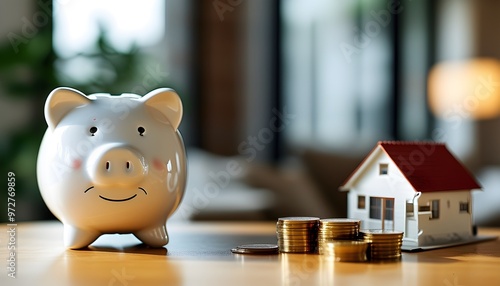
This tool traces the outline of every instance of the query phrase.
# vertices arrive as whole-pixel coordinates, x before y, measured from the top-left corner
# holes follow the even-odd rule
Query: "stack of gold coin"
[[[398,231],[384,230],[361,230],[360,235],[364,241],[369,243],[368,251],[368,255],[370,260],[399,260],[401,257],[401,248],[403,237],[403,232]]]
[[[317,235],[319,218],[315,217],[284,217],[278,219],[277,226],[277,234],[279,250],[280,252],[289,253],[312,253],[316,251],[317,245]]]
[[[326,242],[337,240],[356,240],[358,237],[359,228],[360,224],[360,220],[355,219],[339,218],[330,218],[328,219],[321,219],[319,223],[318,236],[318,250],[320,254],[323,254],[323,247]]]
[[[322,250],[322,254],[332,258],[334,261],[349,262],[363,262],[367,260],[367,251],[368,243],[364,241],[344,240],[340,240],[336,241],[328,241],[323,244]]]

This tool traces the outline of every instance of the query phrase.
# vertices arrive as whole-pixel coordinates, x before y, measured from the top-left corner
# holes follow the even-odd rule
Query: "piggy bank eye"
[[[89,131],[90,131],[91,135],[91,136],[95,136],[95,134],[97,131],[98,130],[97,127],[93,126],[94,127],[91,127]]]
[[[141,126],[139,127],[138,127],[137,131],[138,131],[140,136],[143,136],[145,131],[145,128]]]

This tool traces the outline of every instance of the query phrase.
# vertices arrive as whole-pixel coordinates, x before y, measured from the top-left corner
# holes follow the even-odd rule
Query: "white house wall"
[[[405,231],[406,209],[406,201],[411,199],[415,194],[415,192],[407,180],[385,152],[378,148],[372,160],[364,163],[368,165],[363,169],[363,173],[357,176],[357,181],[354,181],[348,195],[348,217],[362,220],[361,228],[376,228],[377,224],[380,226],[380,220],[369,219],[370,201],[370,197],[383,197],[394,198],[394,229],[400,231]],[[361,210],[357,208],[358,199],[358,195],[364,195],[366,199],[365,204],[365,209]],[[388,175],[379,175],[379,164],[388,164]]]
[[[442,240],[447,241],[457,239],[460,237],[466,237],[472,235],[472,215],[471,217],[472,205],[470,191],[452,191],[423,193],[419,200],[419,206],[424,206],[432,200],[440,200],[439,214],[439,218],[435,219],[429,219],[430,215],[428,214],[419,214],[419,229],[423,230],[419,238],[419,245],[434,244],[438,241]],[[469,212],[460,212],[459,207],[460,202],[469,202]]]

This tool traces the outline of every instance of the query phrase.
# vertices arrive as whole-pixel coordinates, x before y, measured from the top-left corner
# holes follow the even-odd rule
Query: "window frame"
[[[466,202],[460,201],[459,204],[459,213],[470,213],[470,207],[469,207],[470,205],[468,201]],[[466,207],[465,211],[462,207],[462,206],[466,206]]]
[[[382,220],[382,211],[384,211],[385,212],[383,217],[385,222],[386,221],[394,221],[394,210],[395,200],[394,198],[382,197],[370,197],[369,216],[370,219],[373,219]],[[392,205],[388,206],[388,205],[388,201],[390,201]]]

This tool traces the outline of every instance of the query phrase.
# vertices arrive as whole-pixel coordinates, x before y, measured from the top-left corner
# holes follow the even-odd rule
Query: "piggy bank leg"
[[[86,247],[96,240],[101,234],[99,232],[79,229],[79,228],[69,225],[64,225],[64,243],[65,247],[72,249],[78,249]]]
[[[144,243],[152,247],[161,247],[167,244],[169,240],[166,225],[162,225],[156,227],[145,229],[142,230],[134,233],[135,236]]]

